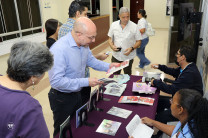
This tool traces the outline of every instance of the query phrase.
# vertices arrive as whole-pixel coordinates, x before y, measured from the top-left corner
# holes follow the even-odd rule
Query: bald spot
[[[96,27],[94,23],[89,18],[85,17],[81,17],[79,18],[75,21],[74,26],[73,28],[75,32],[80,32],[90,34],[94,32],[96,32]]]

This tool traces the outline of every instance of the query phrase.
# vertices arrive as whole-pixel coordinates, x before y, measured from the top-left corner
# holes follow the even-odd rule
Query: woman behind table
[[[35,85],[39,83],[44,76],[45,72],[49,70],[53,64],[53,56],[49,51],[47,47],[39,43],[27,42],[19,42],[12,45],[10,56],[7,62],[8,64],[7,75],[3,76],[0,76],[0,134],[0,138],[15,138],[19,137],[24,138],[50,138],[49,134],[43,115],[41,106],[38,101],[33,98],[26,90],[27,88],[31,86],[35,89]]]
[[[46,40],[47,40],[46,44],[49,49],[57,40],[58,38],[58,35],[59,29],[62,24],[62,22],[61,24],[58,20],[54,19],[49,19],[45,22],[46,36]]]
[[[167,134],[173,138],[175,138],[174,135],[178,138],[207,138],[208,136],[208,101],[200,95],[197,91],[189,89],[181,89],[176,93],[171,101],[171,111],[172,115],[178,119],[179,119],[178,125],[174,126],[173,126],[165,124],[159,122],[146,117],[142,118],[143,123],[147,124],[147,125],[156,127],[157,128]]]
[[[148,26],[148,22],[146,20],[147,14],[146,16],[146,11],[142,9],[140,9],[137,14],[137,16],[139,19],[138,23],[137,25],[142,37],[141,43],[140,47],[136,49],[136,53],[138,57],[140,60],[138,67],[141,68],[145,68],[143,67],[150,64],[150,62],[145,56],[145,48],[149,41],[149,38],[147,34],[146,33],[147,28]]]

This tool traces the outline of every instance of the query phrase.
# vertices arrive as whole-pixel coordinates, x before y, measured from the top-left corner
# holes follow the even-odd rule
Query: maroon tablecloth
[[[109,101],[105,101],[101,100],[97,105],[98,108],[104,109],[104,111],[103,112],[97,111],[93,111],[88,113],[88,118],[87,122],[95,124],[95,126],[93,127],[86,126],[82,126],[76,129],[74,128],[75,120],[76,119],[71,119],[72,129],[73,138],[82,138],[86,137],[97,138],[117,137],[115,138],[128,138],[128,133],[127,133],[125,128],[134,116],[136,114],[137,114],[141,117],[145,117],[146,116],[150,118],[155,119],[156,110],[158,102],[159,93],[158,89],[155,94],[148,95],[144,94],[134,93],[132,92],[132,88],[133,82],[141,81],[142,76],[131,76],[131,80],[127,82],[127,87],[122,96],[137,96],[137,95],[146,97],[150,97],[155,99],[153,106],[138,104],[124,104],[118,103],[119,97],[107,95],[104,94],[104,98],[112,99]],[[112,136],[100,133],[97,133],[96,130],[103,120],[104,119],[106,119],[120,122],[122,123],[117,132],[115,136]],[[129,110],[133,111],[131,115],[126,119],[107,114],[108,110],[113,106],[118,107]]]

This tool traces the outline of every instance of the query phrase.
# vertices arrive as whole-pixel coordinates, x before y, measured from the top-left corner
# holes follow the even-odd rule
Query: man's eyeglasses
[[[96,36],[89,36],[85,35],[87,38],[91,40],[91,41],[95,39]]]

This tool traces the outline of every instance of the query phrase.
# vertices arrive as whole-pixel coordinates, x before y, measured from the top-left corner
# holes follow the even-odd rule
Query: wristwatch
[[[134,47],[131,47],[133,52],[134,48]]]

